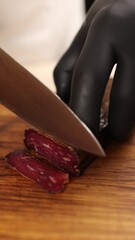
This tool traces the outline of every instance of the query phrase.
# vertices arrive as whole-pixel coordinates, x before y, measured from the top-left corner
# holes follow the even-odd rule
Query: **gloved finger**
[[[62,100],[67,103],[69,102],[70,95],[70,91],[72,75],[74,67],[79,56],[86,38],[87,34],[87,28],[86,23],[84,23],[73,41],[71,45],[67,51],[64,55],[60,60],[54,70],[54,81],[56,86],[57,92],[57,93]]]
[[[87,33],[93,19],[99,11],[103,8],[108,5],[108,0],[104,0],[97,3],[95,1],[89,10],[89,11],[83,24],[76,36],[71,45],[67,51],[61,59],[57,65],[54,70],[54,81],[56,86],[57,92],[57,93],[62,100],[67,103],[69,102],[71,86],[72,75],[77,61],[83,46],[86,39]]]
[[[122,140],[126,138],[129,134],[131,130],[134,126],[135,120],[135,92],[134,94],[135,88],[135,70],[134,72],[135,66],[134,67],[133,64],[134,60],[130,61],[126,61],[125,63],[121,62],[119,62],[117,68],[115,76],[113,82],[113,84],[110,97],[109,118],[108,119],[108,128],[111,135],[115,140]]]
[[[110,41],[107,22],[105,21],[104,17],[101,16],[94,22],[89,30],[86,41],[76,66],[73,77],[71,94],[70,103],[70,107],[87,126],[93,131],[95,135],[98,135],[99,128],[99,124],[100,112],[101,104],[105,88],[109,78],[110,73],[114,64],[114,60],[112,46]]]

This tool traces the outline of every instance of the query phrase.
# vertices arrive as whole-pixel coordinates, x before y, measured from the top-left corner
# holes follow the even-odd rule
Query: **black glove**
[[[135,40],[135,0],[97,0],[91,7],[85,20],[82,26],[70,47],[58,63],[54,71],[54,78],[57,89],[57,93],[64,102],[68,103],[71,108],[79,117],[94,133],[97,137],[99,130],[99,120],[101,104],[105,89],[113,66],[117,63],[117,67],[110,96],[110,100],[108,122],[108,131],[112,138],[116,140],[122,140],[126,138],[134,127],[135,119]]]

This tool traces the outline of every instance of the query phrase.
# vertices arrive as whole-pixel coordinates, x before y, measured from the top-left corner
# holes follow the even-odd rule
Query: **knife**
[[[47,132],[65,143],[78,149],[100,156],[105,156],[105,153],[102,147],[96,138],[91,131],[73,112],[68,106],[61,101],[59,97],[55,94],[28,71],[11,57],[3,50],[0,47],[0,102],[6,107],[12,111],[20,117],[35,127],[43,132]]]

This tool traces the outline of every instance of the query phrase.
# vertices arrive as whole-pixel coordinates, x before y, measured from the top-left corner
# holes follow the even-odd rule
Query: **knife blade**
[[[6,52],[0,48],[0,102],[6,107],[12,111],[20,117],[35,127],[43,132],[47,132],[65,143],[78,149],[94,154],[98,156],[105,156],[105,153],[102,147],[96,138],[91,131],[72,111],[69,107],[60,100],[61,99],[22,66],[18,63],[10,56]]]

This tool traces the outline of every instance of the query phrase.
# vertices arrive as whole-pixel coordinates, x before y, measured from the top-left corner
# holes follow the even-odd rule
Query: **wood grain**
[[[48,194],[41,189],[37,184],[21,176],[16,172],[10,169],[5,162],[4,157],[9,151],[18,148],[22,148],[23,144],[23,133],[25,128],[30,126],[5,108],[0,105],[0,239],[5,240],[81,240],[135,240],[135,133],[133,133],[129,140],[120,144],[112,143],[108,149],[106,158],[98,158],[88,167],[82,176],[71,181],[63,193],[55,195]]]

